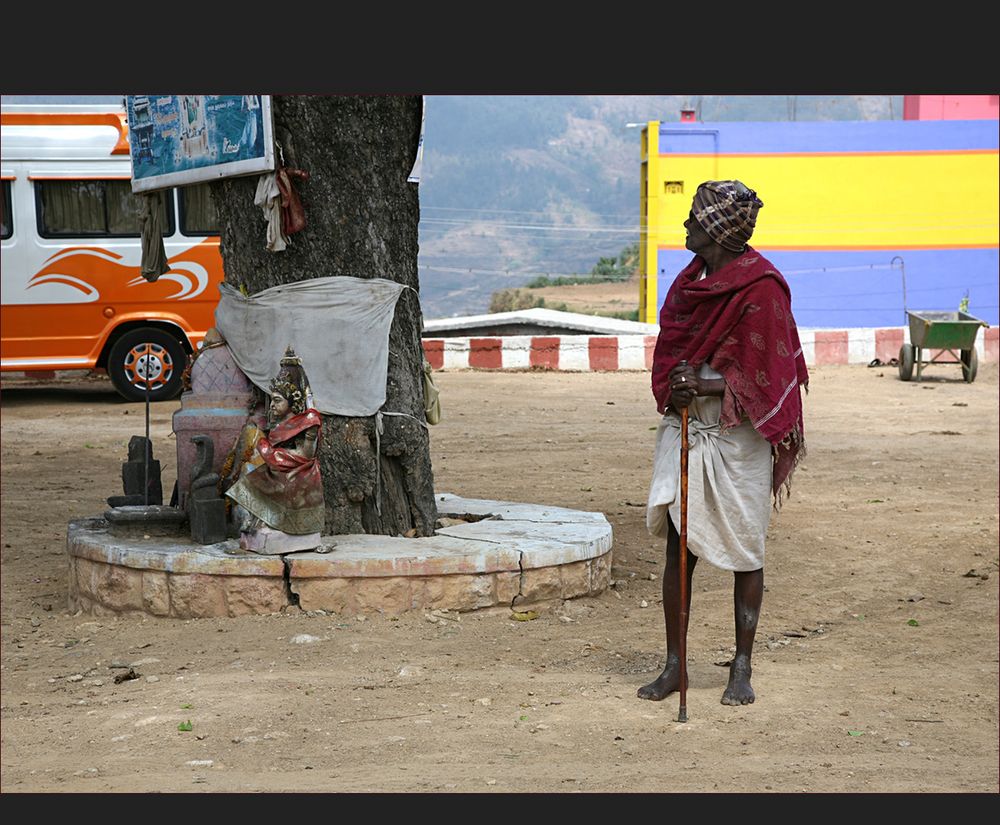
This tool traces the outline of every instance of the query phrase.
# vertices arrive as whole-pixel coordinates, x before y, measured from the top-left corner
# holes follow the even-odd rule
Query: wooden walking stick
[[[681,411],[681,440],[679,561],[680,594],[679,611],[679,644],[678,648],[680,666],[679,679],[679,690],[680,698],[678,722],[688,722],[686,704],[687,675],[686,660],[686,641],[688,616],[687,603],[687,520],[688,498],[688,409],[686,405]]]

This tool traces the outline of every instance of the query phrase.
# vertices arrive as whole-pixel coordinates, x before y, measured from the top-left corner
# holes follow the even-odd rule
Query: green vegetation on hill
[[[494,292],[491,298],[489,308],[490,313],[514,311],[535,308],[546,308],[561,311],[568,311],[565,303],[547,305],[543,297],[529,294],[526,289],[514,288]]]
[[[526,289],[583,284],[618,282],[626,282],[635,275],[638,269],[639,243],[635,242],[623,248],[617,257],[601,257],[588,275],[560,276],[553,278],[546,276],[537,277],[526,284]]]
[[[570,311],[565,302],[547,305],[544,297],[531,294],[530,290],[583,284],[626,282],[638,272],[639,254],[639,243],[635,242],[624,247],[618,256],[600,257],[588,275],[561,276],[553,278],[541,276],[532,280],[523,288],[510,288],[496,291],[492,294],[489,306],[490,313],[512,311],[539,307],[563,311]],[[618,312],[594,312],[590,314],[629,320],[638,320],[638,309],[632,311]]]

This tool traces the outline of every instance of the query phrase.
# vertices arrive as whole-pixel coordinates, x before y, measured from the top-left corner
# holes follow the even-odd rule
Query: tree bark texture
[[[358,418],[324,415],[320,460],[326,506],[325,534],[366,533],[432,535],[437,517],[424,405],[421,334],[422,324],[417,267],[419,206],[417,185],[406,180],[415,158],[420,130],[422,102],[420,96],[274,96],[272,100],[276,136],[286,167],[308,171],[309,180],[292,182],[304,205],[307,227],[290,237],[291,243],[283,252],[266,251],[264,213],[253,205],[257,176],[227,179],[212,185],[221,227],[221,248],[226,282],[250,295],[269,287],[312,278],[339,276],[388,279],[411,287],[400,294],[390,332],[386,403],[381,409],[408,415],[383,415],[383,432],[377,438],[375,417]]]

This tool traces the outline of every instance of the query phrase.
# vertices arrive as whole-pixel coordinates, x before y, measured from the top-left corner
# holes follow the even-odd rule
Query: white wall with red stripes
[[[506,370],[542,369],[568,371],[617,371],[650,369],[656,335],[582,335],[425,338],[422,346],[434,370],[463,369]],[[905,328],[800,329],[799,334],[807,366],[833,364],[870,364],[875,358],[887,363],[899,356],[900,346],[909,342],[909,330]],[[1000,361],[1000,328],[990,327],[976,337],[975,347],[980,361]],[[921,353],[925,361],[938,356],[938,350]],[[944,362],[952,357],[946,352],[939,355]]]

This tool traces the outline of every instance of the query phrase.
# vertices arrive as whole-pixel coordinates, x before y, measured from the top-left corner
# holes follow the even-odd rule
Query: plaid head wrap
[[[755,192],[736,179],[723,181],[707,181],[700,184],[694,197],[692,212],[699,224],[714,241],[729,251],[742,252],[753,233],[757,214],[763,204]]]

